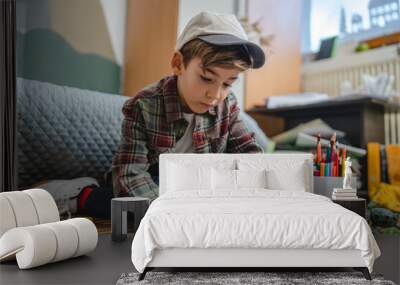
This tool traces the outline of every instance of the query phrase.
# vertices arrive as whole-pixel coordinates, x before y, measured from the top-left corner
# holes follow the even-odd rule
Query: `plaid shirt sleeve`
[[[229,122],[229,132],[227,144],[227,153],[263,153],[263,150],[255,140],[254,137],[254,133],[249,131],[239,117],[240,110],[238,106],[237,101],[233,94],[230,95],[229,111],[230,115]]]
[[[121,141],[118,149],[114,157],[112,169],[113,169],[113,183],[114,191],[117,196],[136,196],[147,197],[154,200],[158,195],[158,185],[152,179],[148,170],[150,165],[147,156],[148,152],[147,143],[147,136],[145,130],[145,125],[140,104],[140,100],[134,98],[125,102],[123,109],[124,118],[122,123],[121,136]]]

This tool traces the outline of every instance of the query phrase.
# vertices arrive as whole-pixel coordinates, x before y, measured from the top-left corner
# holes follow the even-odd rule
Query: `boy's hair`
[[[180,50],[180,51],[183,56],[183,61],[185,68],[189,64],[190,60],[198,56],[201,60],[203,69],[212,66],[216,66],[224,68],[229,69],[237,68],[242,71],[246,70],[252,67],[252,60],[247,51],[246,52],[246,47],[240,45],[232,46],[219,46],[210,44],[203,41],[199,39],[194,39],[185,44]]]

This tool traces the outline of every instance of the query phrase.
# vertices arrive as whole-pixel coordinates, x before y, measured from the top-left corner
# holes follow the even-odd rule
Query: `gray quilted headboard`
[[[35,183],[45,180],[56,179],[67,179],[86,176],[93,177],[103,181],[104,174],[110,167],[114,153],[119,143],[122,118],[122,105],[129,97],[55,85],[47,83],[17,78],[17,96],[18,184],[19,189],[28,187]]]

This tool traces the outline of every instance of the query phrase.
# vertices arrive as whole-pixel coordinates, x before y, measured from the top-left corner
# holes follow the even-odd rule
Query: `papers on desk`
[[[393,94],[390,96],[385,96],[374,94],[362,93],[361,91],[353,94],[349,93],[341,96],[328,96],[327,94],[319,93],[302,93],[285,95],[277,96],[273,96],[266,98],[266,109],[275,109],[285,107],[291,107],[308,105],[321,102],[339,102],[357,100],[370,98],[383,103],[392,103],[398,105],[400,104],[400,95]]]
[[[317,143],[317,137],[302,133],[299,133],[296,139],[296,146],[303,147],[315,147]],[[347,152],[352,154],[358,156],[358,157],[366,155],[366,150],[364,149],[338,143],[338,145],[337,143],[338,148],[346,148]],[[330,145],[330,141],[325,139],[320,140],[322,147],[329,147]]]
[[[319,134],[323,137],[331,137],[335,132],[338,139],[343,138],[346,134],[342,131],[336,130],[332,128],[321,119],[315,119],[306,123],[300,124],[296,127],[289,130],[278,135],[273,137],[272,140],[277,144],[286,144],[295,142],[299,133],[304,133],[310,135],[316,136]]]
[[[321,143],[322,147],[330,147],[330,141],[323,138],[330,138],[335,132],[338,139],[337,147],[341,148],[345,147],[347,151],[359,157],[366,155],[366,150],[361,148],[351,146],[340,143],[340,139],[345,137],[345,132],[338,130],[332,128],[321,119],[315,119],[306,123],[300,124],[296,127],[271,138],[278,145],[292,145],[297,148],[315,148],[317,143],[317,135],[320,134],[321,136]]]
[[[364,149],[341,143],[345,141],[345,132],[333,129],[321,119],[317,119],[301,124],[296,127],[274,137],[272,139],[276,144],[276,149],[282,151],[282,150],[289,151],[308,151],[314,152],[316,149],[318,133],[321,137],[321,147],[330,148],[330,141],[323,138],[330,138],[336,131],[336,137],[339,138],[336,145],[337,149],[345,148],[347,152],[352,159],[352,170],[355,175],[362,175],[362,165],[359,161],[360,158],[366,155],[366,150]]]
[[[330,97],[326,94],[320,93],[296,93],[298,94],[293,94],[277,96],[272,96],[267,98],[266,101],[266,105],[267,109],[271,109],[276,108],[293,106],[304,105],[315,103],[328,100],[329,98]]]

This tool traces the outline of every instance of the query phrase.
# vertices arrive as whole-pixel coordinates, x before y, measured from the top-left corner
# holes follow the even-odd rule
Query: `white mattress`
[[[155,200],[151,205],[140,225],[132,243],[132,261],[136,269],[141,273],[153,258],[155,249],[184,248],[197,248],[201,249],[214,248],[293,249],[334,249],[359,250],[367,267],[372,271],[374,261],[381,253],[365,219],[358,215],[334,203],[325,197],[305,192],[291,191],[282,191],[259,189],[247,189],[219,197],[204,195],[200,196],[198,191],[188,191],[177,193],[167,193]]]

